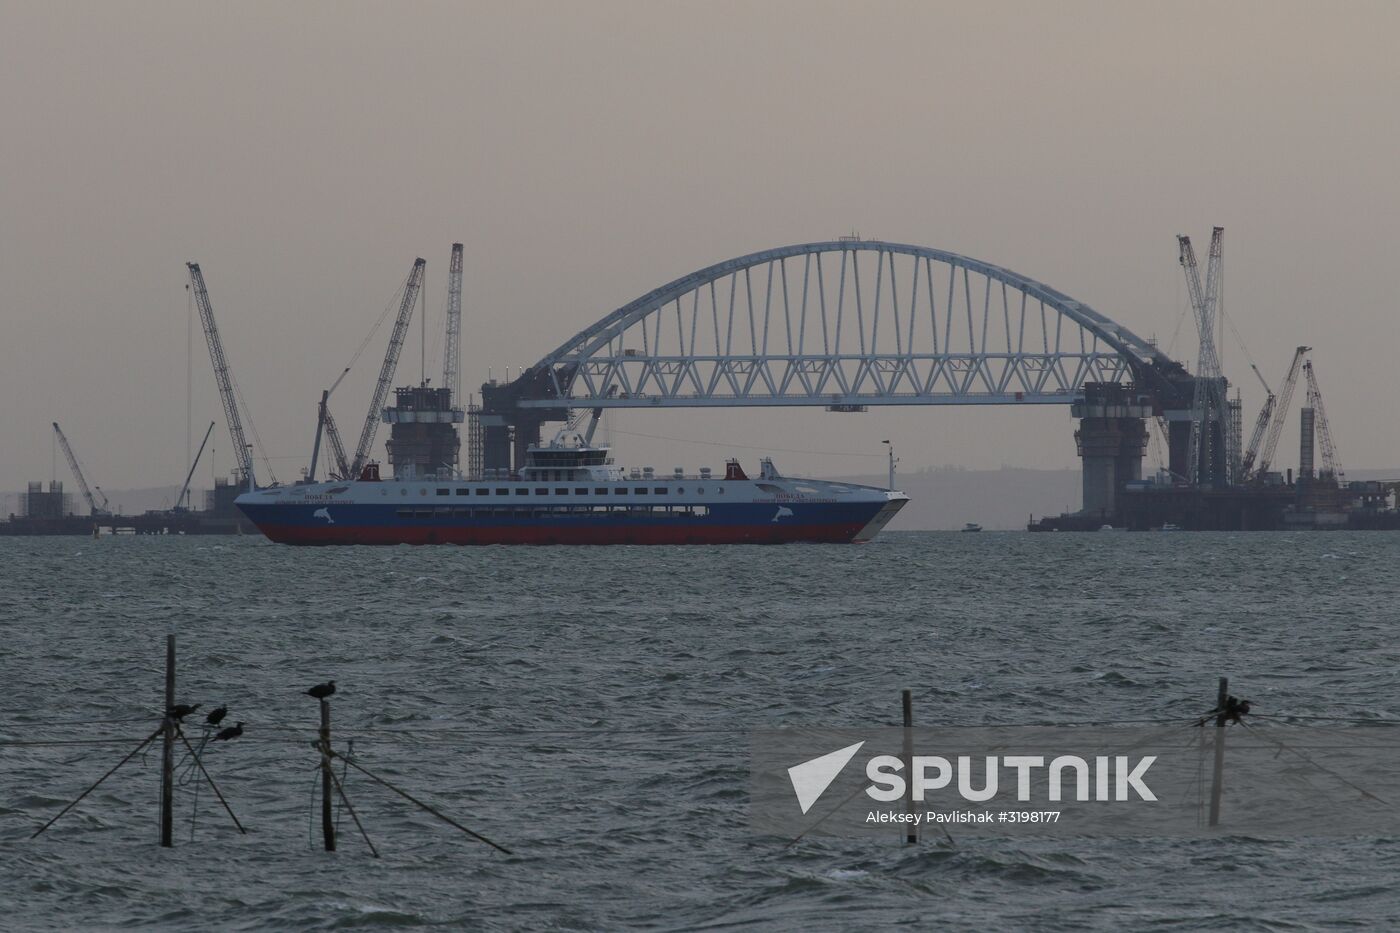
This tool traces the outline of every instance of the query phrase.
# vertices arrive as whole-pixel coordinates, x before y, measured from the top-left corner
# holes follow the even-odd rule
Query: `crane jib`
[[[446,318],[446,336],[444,349],[443,386],[451,391],[451,405],[460,405],[460,333],[462,294],[463,244],[457,243],[452,245],[449,273],[448,304]]]
[[[81,494],[88,506],[91,513],[95,515],[105,513],[108,503],[106,497],[97,489],[102,501],[98,502],[89,486],[66,436],[56,422],[51,422],[58,441],[78,485]]]
[[[372,400],[356,449],[350,472],[352,476],[357,476],[366,464],[381,417],[381,412],[391,385],[423,278],[425,260],[420,257],[416,259],[404,288],[403,296]]]
[[[247,444],[227,360],[214,317],[212,307],[199,263],[187,263],[196,305],[207,342],[218,390],[235,455],[238,461],[241,481],[255,486],[252,453]]]

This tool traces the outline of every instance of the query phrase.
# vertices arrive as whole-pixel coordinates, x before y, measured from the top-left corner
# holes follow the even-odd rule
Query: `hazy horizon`
[[[1400,14],[1394,4],[1027,4],[841,3],[207,4],[0,4],[0,216],[0,389],[0,491],[53,473],[52,420],[63,426],[94,483],[110,489],[179,484],[208,421],[219,422],[203,481],[233,464],[201,332],[190,334],[184,262],[201,262],[233,370],[279,479],[290,482],[309,459],[317,398],[347,364],[419,255],[427,258],[428,375],[437,369],[449,244],[465,242],[463,388],[530,364],[578,330],[655,286],[714,262],[764,248],[849,234],[942,248],[1006,266],[1063,290],[1194,365],[1195,341],[1175,252],[1178,232],[1204,244],[1213,223],[1226,227],[1225,370],[1243,395],[1247,431],[1263,397],[1233,330],[1275,386],[1296,343],[1310,344],[1341,460],[1352,469],[1400,462],[1400,445],[1384,418],[1400,288],[1388,272],[1400,240],[1400,126],[1394,114],[1400,67],[1391,48]],[[929,408],[846,415],[815,410],[622,411],[604,419],[621,463],[696,466],[771,449],[785,472],[825,475],[883,472],[881,439],[891,438],[904,465],[1077,467],[1068,408]],[[382,327],[332,402],[343,432],[357,433],[388,337]],[[420,378],[419,322],[415,322],[397,382]],[[1296,416],[1278,449],[1281,467],[1297,463]]]

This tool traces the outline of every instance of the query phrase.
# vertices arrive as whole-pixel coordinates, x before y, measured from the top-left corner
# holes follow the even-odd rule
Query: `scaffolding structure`
[[[437,478],[450,477],[456,473],[459,456],[460,442],[455,425],[464,421],[464,411],[453,406],[451,388],[421,385],[395,388],[395,406],[383,409],[382,419],[391,425],[391,435],[387,445],[388,457],[396,479]]]
[[[467,459],[466,478],[470,480],[480,480],[483,474],[484,432],[481,415],[482,409],[480,405],[474,402],[468,405],[466,413],[467,421]]]
[[[20,496],[20,516],[32,519],[61,519],[75,514],[73,494],[64,492],[62,481],[50,481],[47,492],[43,487],[43,483],[30,481],[27,486],[27,491]]]

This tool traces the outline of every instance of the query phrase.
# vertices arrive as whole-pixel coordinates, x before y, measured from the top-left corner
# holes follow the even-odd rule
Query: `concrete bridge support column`
[[[512,435],[511,428],[499,414],[481,415],[483,439],[482,468],[489,475],[501,475],[510,472],[512,467]]]
[[[1142,461],[1147,443],[1146,418],[1151,415],[1151,407],[1146,400],[1133,397],[1130,385],[1086,383],[1084,395],[1074,401],[1071,413],[1081,421],[1075,437],[1082,464],[1083,511],[1109,519],[1115,514],[1119,495],[1128,482],[1141,479]]]
[[[527,447],[540,444],[544,419],[528,410],[517,410],[509,416],[494,414],[483,414],[479,416],[482,425],[483,439],[482,469],[497,475],[504,475],[518,471],[525,464]]]

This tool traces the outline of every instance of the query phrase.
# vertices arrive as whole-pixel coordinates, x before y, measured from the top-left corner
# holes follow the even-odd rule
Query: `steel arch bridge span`
[[[1068,404],[1085,383],[1152,382],[1152,375],[1181,369],[1154,346],[1092,308],[1043,283],[1004,268],[950,252],[899,243],[844,239],[790,246],[750,254],[701,269],[639,297],[578,334],[538,362],[521,381],[517,405],[528,408],[593,407],[601,408],[1020,404]]]

